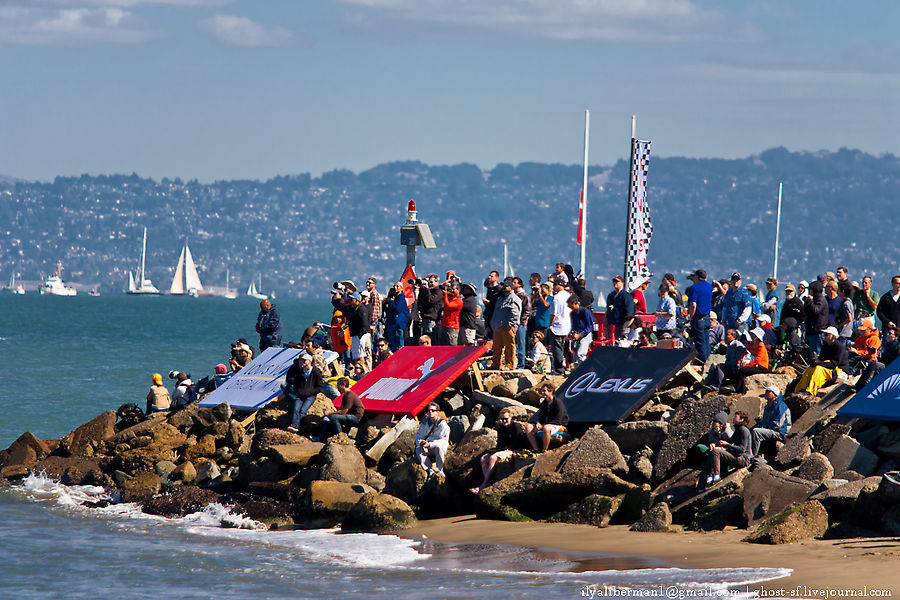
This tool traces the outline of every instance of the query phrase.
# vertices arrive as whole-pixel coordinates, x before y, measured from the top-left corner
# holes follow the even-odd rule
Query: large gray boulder
[[[480,457],[486,452],[496,447],[497,435],[495,429],[478,429],[465,434],[457,445],[448,452],[445,463],[445,473],[464,490],[478,485],[484,480],[480,464]]]
[[[369,485],[340,482],[336,481],[312,481],[308,491],[308,509],[306,513],[306,526],[310,528],[324,528],[337,526],[366,493],[376,493]]]
[[[653,421],[639,420],[620,423],[609,431],[609,435],[622,453],[630,455],[639,452],[642,448],[647,447],[654,451],[658,450],[665,440],[668,433],[668,424],[664,421]]]
[[[828,514],[824,506],[816,500],[810,500],[799,505],[785,510],[762,523],[756,531],[746,538],[748,542],[771,544],[788,544],[822,536],[828,528]]]
[[[774,515],[785,509],[805,502],[818,486],[813,482],[776,471],[768,466],[763,466],[755,471],[743,481],[744,514],[749,525],[753,525]]]
[[[351,509],[344,518],[341,525],[342,533],[389,533],[410,528],[417,522],[414,512],[407,504],[398,498],[387,494],[372,493],[365,494]]]
[[[340,434],[329,439],[322,450],[320,456],[321,463],[320,478],[324,480],[340,481],[346,483],[365,483],[368,475],[364,459],[362,455],[349,438],[344,434]]]
[[[860,444],[854,439],[846,435],[841,435],[833,444],[827,456],[837,474],[849,470],[854,471],[864,476],[873,475],[878,464],[878,456]]]
[[[672,524],[672,516],[666,503],[662,502],[656,504],[652,507],[639,519],[630,527],[630,531],[645,532],[667,532]]]
[[[698,400],[690,400],[682,402],[668,428],[668,435],[657,453],[654,465],[654,472],[656,478],[663,479],[667,478],[674,467],[684,460],[689,449],[695,445],[709,430],[714,416],[725,409],[728,399],[723,395],[706,397]]]
[[[816,483],[821,483],[828,479],[832,478],[834,474],[834,469],[829,460],[825,455],[815,452],[803,461],[793,474],[795,476]]]
[[[607,527],[621,504],[622,496],[611,497],[598,494],[591,494],[579,502],[573,504],[564,510],[551,516],[547,521],[554,522],[592,525],[598,527]]]
[[[615,443],[603,430],[600,426],[594,426],[583,435],[569,454],[563,460],[560,471],[565,474],[579,472],[589,469],[604,468],[609,468],[620,474],[627,473],[627,465],[621,453]]]

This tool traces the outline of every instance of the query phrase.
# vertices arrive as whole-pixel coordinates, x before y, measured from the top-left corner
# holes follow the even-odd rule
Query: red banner
[[[407,265],[407,266],[402,275],[400,280],[402,288],[407,300],[408,307],[411,308],[415,300],[415,294],[413,286],[408,282],[412,279],[413,281],[416,277],[413,265]]]
[[[416,414],[463,373],[487,350],[488,346],[433,346],[429,347],[407,346],[402,348],[355,384],[352,389],[360,398],[367,411],[378,413],[403,414]]]

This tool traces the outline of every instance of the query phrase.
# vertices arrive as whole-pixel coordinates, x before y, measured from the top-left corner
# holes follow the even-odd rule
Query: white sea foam
[[[469,561],[461,565],[441,564],[439,543],[433,556],[422,549],[422,542],[391,535],[359,534],[340,534],[338,529],[321,530],[268,531],[266,526],[217,503],[209,504],[201,511],[178,518],[169,518],[143,513],[137,503],[116,503],[117,498],[100,486],[66,486],[43,474],[30,474],[15,488],[35,502],[52,503],[66,510],[81,511],[108,518],[127,529],[149,525],[178,528],[191,535],[223,539],[242,544],[302,555],[311,560],[366,569],[434,572],[435,568],[447,573],[576,582],[589,586],[616,586],[619,590],[636,592],[661,586],[676,586],[683,590],[703,588],[706,596],[728,597],[734,600],[752,596],[752,592],[736,593],[733,588],[789,576],[792,570],[781,568],[734,568],[712,569],[653,568],[572,572],[552,569],[545,571],[482,568],[486,564],[496,564],[497,556],[486,546],[468,554]],[[95,508],[95,504],[105,501],[111,504]]]

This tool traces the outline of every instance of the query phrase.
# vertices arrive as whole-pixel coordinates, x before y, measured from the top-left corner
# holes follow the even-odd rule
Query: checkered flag
[[[647,177],[649,164],[650,146],[651,142],[632,139],[632,149],[629,194],[625,280],[626,286],[636,285],[652,275],[647,266],[647,255],[653,228],[647,203]]]

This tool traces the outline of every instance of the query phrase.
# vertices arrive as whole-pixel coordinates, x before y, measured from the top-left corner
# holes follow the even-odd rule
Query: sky
[[[483,168],[524,161],[582,163],[585,108],[591,111],[590,164],[607,166],[628,155],[632,114],[637,117],[637,137],[652,140],[654,156],[742,158],[776,146],[813,151],[852,148],[876,154],[900,152],[900,1],[873,0],[862,3],[807,1],[591,0],[0,0],[0,175],[43,181],[61,175],[128,173],[209,181],[348,169],[358,172],[391,160],[420,160],[430,164],[474,163]]]

